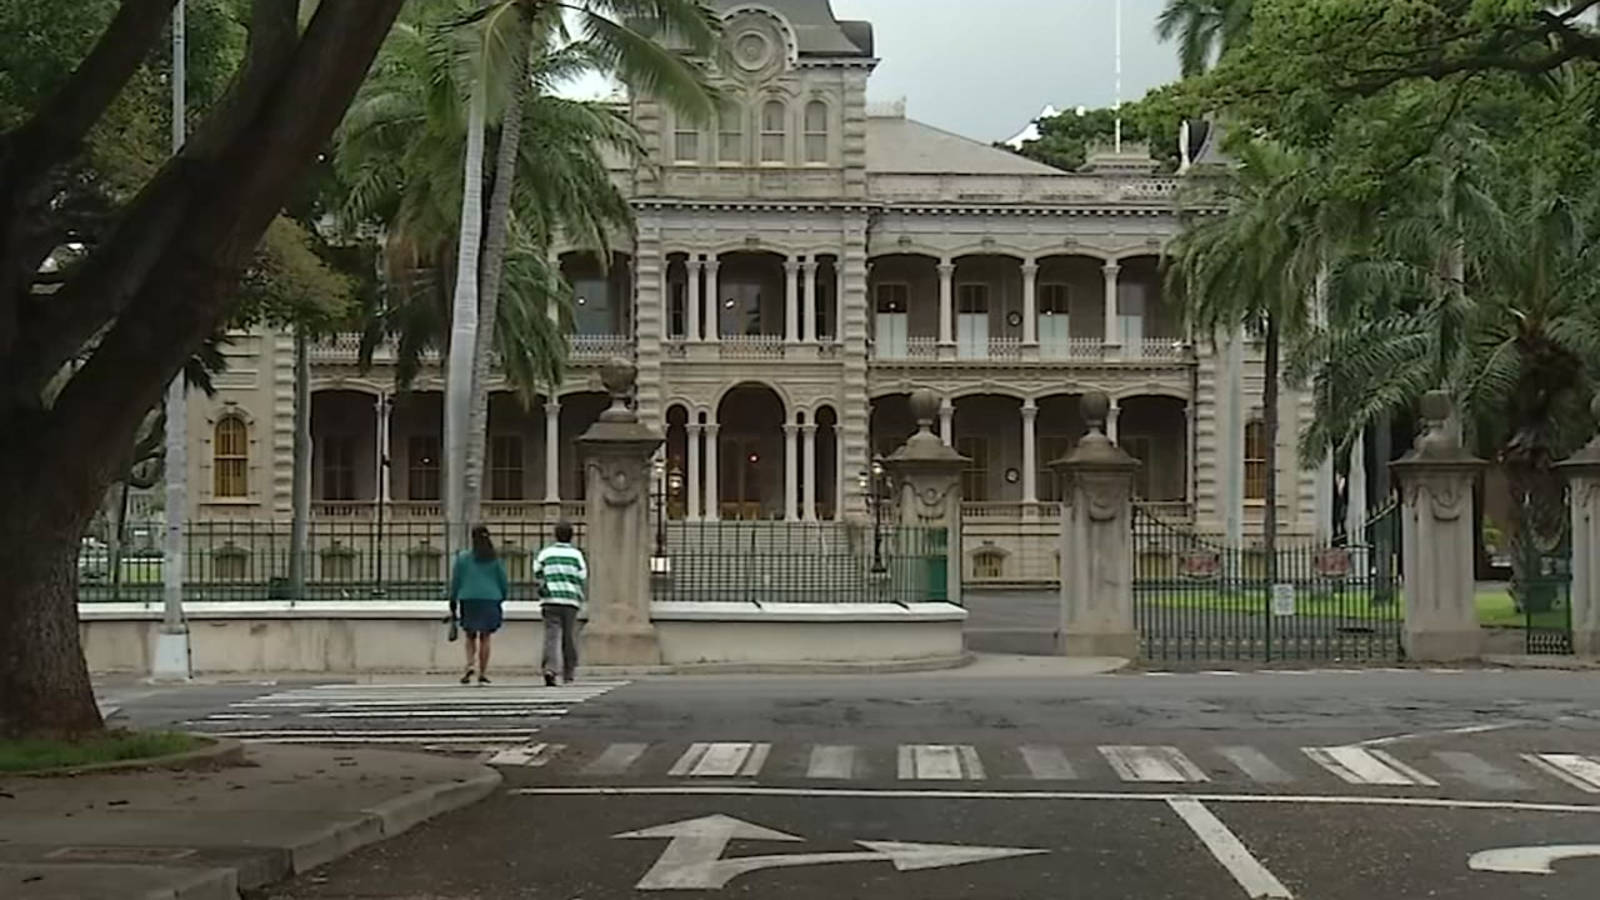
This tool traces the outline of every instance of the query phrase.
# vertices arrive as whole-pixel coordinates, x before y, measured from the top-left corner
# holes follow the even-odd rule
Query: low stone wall
[[[687,669],[759,669],[954,665],[962,659],[965,610],[949,604],[763,604],[661,602],[652,607],[665,666]],[[345,601],[301,603],[251,601],[189,604],[192,669],[198,675],[246,675],[270,673],[409,673],[454,671],[462,666],[462,645],[448,642],[442,603]],[[161,621],[159,605],[94,603],[79,605],[80,629],[89,669],[98,674],[147,674]],[[506,625],[495,638],[495,667],[503,672],[537,671],[543,635],[536,603],[513,602],[506,604]]]

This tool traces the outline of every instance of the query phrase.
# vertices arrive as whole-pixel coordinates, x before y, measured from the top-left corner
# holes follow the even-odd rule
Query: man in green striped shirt
[[[539,586],[544,637],[542,666],[545,684],[555,686],[557,674],[555,663],[559,644],[563,682],[573,682],[578,661],[576,634],[577,615],[585,600],[588,572],[585,556],[573,543],[574,528],[569,522],[561,521],[555,527],[555,542],[541,550],[535,558],[534,576]]]

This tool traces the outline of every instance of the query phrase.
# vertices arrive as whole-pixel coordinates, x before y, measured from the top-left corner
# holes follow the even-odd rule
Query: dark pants
[[[542,616],[544,631],[543,658],[543,672],[554,673],[558,671],[555,665],[559,640],[559,646],[562,664],[560,671],[565,681],[573,680],[578,663],[578,655],[576,635],[578,609],[572,606],[545,602],[542,606]]]

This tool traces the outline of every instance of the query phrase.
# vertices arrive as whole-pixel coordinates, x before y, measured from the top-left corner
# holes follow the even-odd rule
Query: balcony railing
[[[785,352],[785,339],[780,335],[737,335],[721,337],[719,341],[720,354],[723,359],[783,359]]]
[[[633,342],[631,336],[616,334],[583,334],[571,336],[569,343],[570,349],[570,358],[575,361],[602,361],[615,357],[631,358],[633,351]]]
[[[873,345],[873,357],[882,360],[933,360],[937,358],[938,342],[936,337],[913,336],[900,341],[875,341]]]
[[[1147,338],[1141,341],[1138,347],[1134,348],[1142,359],[1183,359],[1188,349],[1188,344],[1180,339],[1172,338]]]
[[[580,522],[586,515],[585,501],[564,500],[554,504],[535,499],[512,501],[483,501],[483,518],[488,521],[553,521],[559,518]],[[315,501],[312,505],[312,515],[316,519],[346,521],[369,521],[377,519],[379,503],[369,500],[352,501]],[[437,501],[395,500],[382,503],[384,519],[396,521],[443,521],[443,506]]]
[[[962,513],[964,521],[1020,521],[1026,518],[1046,520],[1060,519],[1062,503],[1055,501],[1039,501],[1030,503],[1019,501],[967,501],[962,503]],[[1192,518],[1192,506],[1186,501],[1157,501],[1135,500],[1135,506],[1155,517],[1165,521],[1185,521]]]
[[[1066,340],[1041,342],[1039,354],[1042,360],[1099,360],[1105,356],[1105,345],[1102,338],[1071,338]]]

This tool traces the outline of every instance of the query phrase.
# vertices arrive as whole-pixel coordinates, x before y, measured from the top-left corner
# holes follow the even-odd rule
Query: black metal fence
[[[297,598],[290,584],[291,528],[288,522],[212,521],[185,525],[184,596],[188,601],[309,600],[421,600],[441,598],[449,572],[451,529],[437,521],[402,521],[381,524],[371,521],[313,522],[303,560],[305,591]],[[153,523],[130,523],[126,529],[121,558],[113,563],[110,542],[99,538],[85,543],[79,562],[79,597],[82,602],[161,602],[165,565],[160,548],[164,527]],[[490,526],[500,555],[504,559],[512,585],[512,599],[531,599],[536,595],[531,576],[533,555],[553,538],[553,522],[505,522]],[[583,546],[583,525],[575,522],[577,544]]]
[[[1237,546],[1161,520],[1142,508],[1134,514],[1135,616],[1147,660],[1317,660],[1340,661],[1390,660],[1399,658],[1403,611],[1396,577],[1399,531],[1397,510],[1392,508],[1374,518],[1357,540],[1338,544],[1283,539],[1277,549],[1275,563],[1260,546]]]
[[[903,603],[950,601],[946,580],[947,532],[944,528],[823,522],[708,521],[690,522],[668,521],[660,541],[666,551],[664,561],[657,553],[653,594],[657,600],[750,603],[759,604],[813,602],[830,603],[892,602]]]
[[[1530,559],[1510,585],[1510,591],[1521,612],[1525,627],[1525,652],[1531,655],[1571,655],[1574,651],[1571,617],[1571,545],[1564,543],[1550,552],[1530,551]]]

